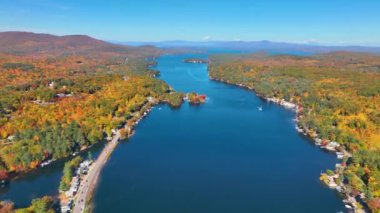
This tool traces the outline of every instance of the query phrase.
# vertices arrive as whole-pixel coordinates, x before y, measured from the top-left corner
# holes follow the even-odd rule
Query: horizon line
[[[100,40],[111,43],[120,43],[118,44],[127,43],[154,43],[177,42],[186,42],[203,43],[205,44],[213,42],[240,42],[244,43],[261,42],[280,43],[301,45],[319,47],[353,47],[376,48],[380,48],[380,44],[368,43],[363,42],[361,43],[355,43],[333,42],[321,42],[310,40],[311,41],[304,40],[306,41],[287,41],[273,40],[261,39],[255,40],[233,39],[207,39],[209,40],[201,39],[197,40],[175,39],[171,39],[152,41],[125,40],[125,41],[110,39],[99,38],[99,37],[89,34],[78,33],[68,34],[60,34],[45,32],[41,32],[22,30],[6,30],[4,31],[0,30],[0,33],[12,32],[27,33],[40,34],[44,34],[56,36],[60,37],[65,36],[88,36],[95,39]]]
[[[143,43],[147,44],[151,43],[153,44],[157,43],[176,42],[186,42],[201,43],[205,44],[215,42],[234,42],[251,43],[255,42],[260,43],[258,42],[278,43],[287,44],[302,45],[306,46],[323,47],[354,47],[375,48],[380,48],[380,44],[360,43],[334,43],[336,42],[326,43],[311,42],[309,43],[305,42],[289,41],[284,41],[268,40],[262,39],[264,40],[232,40],[234,39],[228,40],[206,40],[208,41],[200,40],[183,40],[179,39],[167,40],[149,41],[145,41],[131,40],[127,41],[100,39],[101,40],[112,43],[126,44],[129,43]]]

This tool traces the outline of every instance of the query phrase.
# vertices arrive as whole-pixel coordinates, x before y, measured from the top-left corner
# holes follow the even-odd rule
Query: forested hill
[[[337,52],[308,57],[287,55],[276,55],[270,56],[265,54],[239,55],[216,55],[211,57],[209,70],[212,78],[233,84],[241,85],[253,89],[259,94],[268,98],[284,99],[297,104],[299,109],[298,118],[300,128],[313,138],[318,138],[323,141],[336,141],[346,150],[353,154],[351,158],[345,158],[343,162],[344,170],[335,181],[339,184],[345,182],[349,194],[356,196],[360,194],[374,212],[380,212],[380,56],[362,53]]]
[[[155,57],[162,53],[162,50],[151,46],[134,47],[112,44],[83,35],[78,35],[58,36],[47,34],[40,34],[28,32],[0,32],[0,68],[1,74],[0,83],[0,87],[7,86],[20,86],[27,87],[31,83],[50,81],[55,78],[74,78],[91,74],[102,73],[114,73],[127,71],[131,73],[149,73],[146,68],[152,62],[145,59],[149,57]]]
[[[120,128],[132,118],[138,116],[152,104],[159,102],[174,101],[177,105],[182,101],[181,96],[173,92],[167,84],[153,77],[157,72],[149,70],[149,65],[155,62],[146,58],[156,56],[162,51],[153,47],[130,47],[114,45],[85,36],[55,36],[43,34],[9,32],[0,34],[0,180],[7,179],[21,172],[26,172],[39,167],[46,160],[63,158],[101,141],[105,135],[112,136],[112,130]]]
[[[14,32],[0,32],[0,52],[4,53],[22,55],[27,55],[31,54],[35,55],[52,54],[56,55],[71,54],[83,54],[98,53],[102,52],[103,54],[107,53],[111,54],[120,53],[126,54],[132,57],[146,53],[153,54],[157,54],[161,52],[159,49],[152,46],[134,47],[122,45],[118,45],[95,39],[85,35],[76,35],[58,36],[47,34],[41,34],[29,32]]]

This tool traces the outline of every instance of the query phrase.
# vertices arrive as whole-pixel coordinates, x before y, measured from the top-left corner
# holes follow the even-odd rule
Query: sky
[[[28,31],[60,35],[77,34],[85,34],[100,39],[111,41],[154,41],[177,40],[205,41],[212,40],[240,40],[251,41],[264,40],[303,43],[338,45],[357,45],[380,46],[380,0],[88,0],[87,0],[0,0],[0,31]]]

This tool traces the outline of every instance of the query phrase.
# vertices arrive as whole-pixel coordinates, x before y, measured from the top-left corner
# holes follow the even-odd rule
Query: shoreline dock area
[[[86,202],[89,197],[93,192],[96,186],[99,175],[102,169],[110,155],[114,150],[118,144],[121,137],[120,131],[117,131],[116,133],[110,142],[108,142],[106,146],[99,156],[94,162],[90,168],[90,169],[87,175],[82,180],[77,193],[74,203],[73,213],[80,213],[84,211],[86,207]]]

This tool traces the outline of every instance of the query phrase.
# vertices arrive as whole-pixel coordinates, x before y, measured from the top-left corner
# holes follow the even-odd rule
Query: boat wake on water
[[[190,77],[195,80],[201,82],[206,82],[210,80],[207,78],[200,78],[196,76],[192,73],[190,69],[188,69],[187,72]]]

